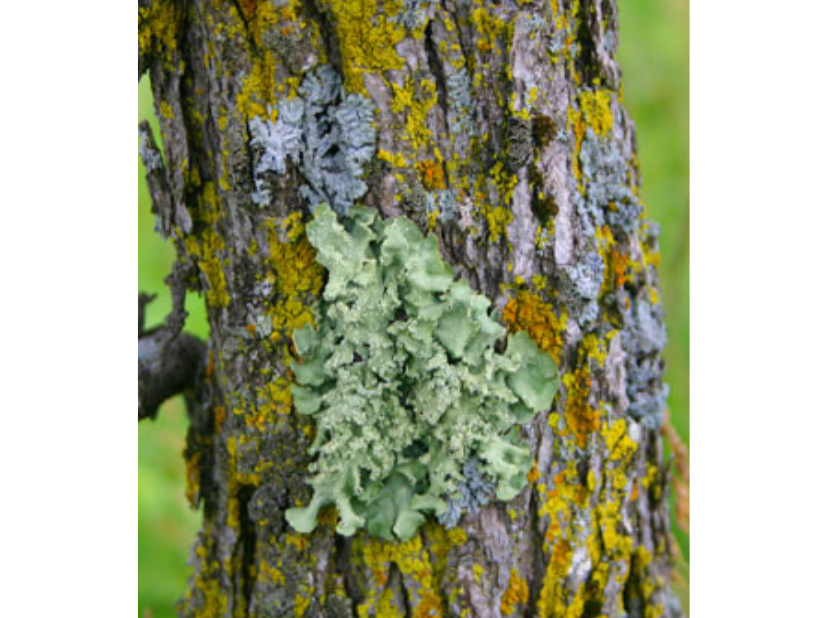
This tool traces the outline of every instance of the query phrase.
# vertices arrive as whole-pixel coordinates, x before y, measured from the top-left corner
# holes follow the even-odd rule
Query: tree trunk
[[[666,395],[661,354],[665,338],[658,292],[656,227],[642,217],[634,126],[621,105],[621,75],[615,59],[618,36],[616,0],[270,0],[141,0],[139,12],[139,75],[149,72],[162,134],[162,155],[147,125],[141,125],[141,148],[160,232],[174,241],[178,257],[173,283],[179,296],[186,288],[204,293],[211,330],[206,359],[188,399],[191,423],[186,450],[188,497],[205,515],[193,555],[193,576],[178,610],[183,617],[316,617],[681,616],[669,586],[672,551],[667,502],[669,467],[664,460],[660,428]],[[321,527],[306,535],[295,532],[284,519],[286,509],[307,502],[312,421],[293,412],[290,388],[293,330],[312,321],[312,307],[324,286],[324,273],[303,230],[316,203],[328,202],[343,218],[355,202],[378,210],[384,219],[404,215],[436,237],[445,260],[498,310],[509,331],[523,330],[558,362],[562,383],[553,405],[521,428],[535,458],[527,489],[509,503],[491,502],[447,530],[433,518],[408,542],[381,541],[362,531],[349,538],[335,533],[335,511],[323,512]]]

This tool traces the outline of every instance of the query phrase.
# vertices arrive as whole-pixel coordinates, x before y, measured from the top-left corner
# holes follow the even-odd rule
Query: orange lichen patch
[[[530,483],[534,483],[540,478],[541,474],[536,465],[534,465],[527,474],[527,478]]]
[[[215,358],[213,350],[210,349],[208,355],[207,362],[205,370],[205,377],[207,381],[211,379],[213,375],[215,367]]]
[[[416,164],[416,168],[422,183],[425,188],[430,191],[437,190],[442,190],[446,188],[444,171],[442,166],[434,160],[427,159]]]
[[[615,250],[612,254],[612,265],[615,277],[613,282],[617,290],[623,287],[627,280],[626,272],[629,256]]]
[[[592,378],[588,367],[579,367],[573,372],[563,375],[562,381],[567,391],[567,398],[564,413],[567,426],[575,435],[577,443],[580,447],[584,447],[588,437],[591,433],[598,430],[600,412],[592,407],[589,403],[589,398],[592,382]]]
[[[216,406],[214,409],[214,422],[215,434],[219,433],[226,418],[226,408],[223,406]]]
[[[522,291],[516,296],[510,299],[503,310],[502,319],[511,332],[526,331],[536,343],[540,349],[549,354],[558,363],[564,344],[562,336],[566,328],[566,317],[564,313],[559,319],[550,303],[545,302],[537,295],[529,291]]]
[[[629,255],[620,249],[609,226],[605,225],[596,230],[596,240],[598,244],[598,250],[606,266],[600,293],[604,294],[614,289],[621,289],[627,281],[632,281],[632,265]]]
[[[442,618],[444,610],[442,599],[432,591],[426,590],[422,594],[421,599],[414,609],[413,618]]]
[[[512,568],[510,576],[509,584],[502,597],[500,605],[500,610],[503,615],[511,615],[515,610],[515,606],[521,603],[526,603],[529,597],[529,593],[527,583],[524,579],[520,577],[516,569]]]

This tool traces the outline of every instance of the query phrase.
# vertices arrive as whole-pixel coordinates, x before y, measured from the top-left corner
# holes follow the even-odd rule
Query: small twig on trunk
[[[689,458],[688,449],[671,423],[669,408],[665,412],[665,421],[662,427],[662,433],[672,449],[675,459],[677,475],[675,476],[673,485],[675,493],[676,520],[678,524],[685,532],[689,533],[689,520],[690,516],[689,497],[690,491]]]
[[[166,322],[162,326],[146,331],[144,323],[146,305],[154,299],[153,295],[139,294],[139,329],[138,352],[139,388],[139,421],[145,418],[154,418],[160,405],[169,398],[177,394],[193,391],[202,372],[206,353],[206,344],[196,337],[181,332],[186,313],[183,309],[183,300],[175,291],[175,285],[172,283],[174,308]],[[176,270],[169,279],[183,275]]]

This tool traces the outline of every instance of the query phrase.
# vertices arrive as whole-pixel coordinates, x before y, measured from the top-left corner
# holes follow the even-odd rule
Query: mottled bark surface
[[[206,298],[211,331],[198,397],[191,397],[187,459],[188,497],[205,515],[193,556],[193,575],[179,611],[185,617],[526,616],[680,616],[681,612],[669,589],[671,546],[666,499],[669,474],[660,436],[665,394],[660,353],[665,341],[657,284],[656,228],[642,217],[633,125],[621,105],[621,75],[615,59],[618,36],[615,0],[457,1],[393,0],[192,0],[185,2],[140,1],[140,73],[149,73],[162,133],[163,155],[144,125],[141,145],[160,231],[174,242],[186,285]],[[311,306],[322,290],[324,275],[302,230],[316,201],[328,201],[343,214],[352,201],[376,208],[385,218],[404,214],[437,237],[445,259],[498,309],[507,328],[526,331],[559,362],[562,384],[554,405],[522,429],[536,459],[528,488],[512,502],[490,504],[447,530],[433,521],[408,543],[335,535],[333,510],[312,535],[297,535],[284,520],[285,509],[308,501],[307,469],[312,423],[292,412],[290,389],[291,331],[312,320]]]

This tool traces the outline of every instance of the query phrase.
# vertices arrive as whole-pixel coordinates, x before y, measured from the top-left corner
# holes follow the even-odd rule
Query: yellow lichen
[[[200,239],[193,236],[185,237],[184,244],[188,253],[196,258],[199,269],[204,275],[207,282],[206,301],[209,307],[225,307],[230,303],[226,285],[226,279],[219,253],[225,249],[225,241],[213,229],[207,228],[201,235]]]
[[[198,504],[200,489],[200,478],[201,474],[200,465],[200,453],[196,452],[192,455],[185,458],[185,475],[186,489],[185,493],[187,501],[191,508],[196,509]]]
[[[383,149],[379,149],[376,156],[379,160],[383,160],[389,163],[394,168],[404,168],[409,166],[402,153],[391,153]]]
[[[273,331],[271,338],[274,343],[289,342],[293,331],[306,325],[314,323],[312,311],[307,301],[320,295],[323,284],[323,269],[315,260],[315,252],[304,232],[304,226],[299,214],[293,214],[279,225],[274,222],[269,222],[270,257],[268,263],[272,269],[277,299],[270,309]],[[285,234],[287,240],[281,241],[280,234]]]
[[[564,584],[565,576],[569,569],[572,557],[571,545],[565,539],[560,539],[554,545],[543,581],[536,609],[540,618],[553,618],[568,615],[565,606],[565,588]]]
[[[482,53],[489,53],[498,50],[498,39],[504,31],[506,27],[506,23],[502,20],[497,18],[493,15],[482,5],[475,9],[471,12],[471,21],[478,33],[477,49]]]
[[[274,3],[268,2],[247,2],[240,5],[243,10],[242,20],[238,20],[238,28],[245,23],[245,30],[258,53],[252,54],[252,66],[243,81],[243,86],[236,99],[237,108],[247,120],[257,116],[268,116],[274,123],[277,119],[277,112],[275,104],[278,98],[296,94],[300,76],[287,77],[286,71],[279,71],[272,47],[267,41],[267,36],[288,37],[312,26],[312,33],[316,35],[316,26],[312,20],[304,21],[299,14],[293,2]]]
[[[368,96],[364,81],[364,73],[373,73],[380,74],[385,71],[401,69],[404,65],[403,59],[399,57],[394,47],[405,37],[404,29],[389,19],[387,15],[379,12],[377,0],[326,0],[325,4],[331,9],[337,31],[345,83],[348,90]],[[389,10],[397,10],[397,3],[381,3]]]
[[[262,433],[266,432],[269,426],[277,420],[278,416],[291,414],[292,404],[292,398],[289,380],[284,376],[280,376],[275,379],[256,389],[256,405],[254,411],[246,416],[245,422],[248,427],[256,429]]]
[[[430,553],[423,545],[420,534],[405,542],[390,542],[375,538],[357,538],[353,550],[363,556],[363,560],[379,589],[387,584],[391,564],[395,564],[403,575],[408,577],[414,584],[417,602],[413,609],[413,617],[418,618],[440,618],[443,614],[443,601],[438,593]],[[373,588],[364,602],[359,605],[358,610],[359,616],[368,616],[378,599],[377,593]]]
[[[487,215],[487,219],[489,227],[489,238],[491,243],[497,243],[500,238],[506,238],[508,225],[512,222],[513,216],[510,210],[504,207],[500,206],[491,209]]]
[[[606,344],[608,341],[616,333],[612,332],[606,341],[598,339],[596,335],[591,333],[587,334],[582,340],[581,345],[584,351],[589,358],[594,360],[601,366],[603,366],[606,360],[607,354],[607,348]]]
[[[258,572],[262,577],[267,579],[276,585],[281,586],[286,584],[285,578],[281,570],[275,567],[270,566],[264,559],[258,564]]]
[[[391,105],[392,113],[403,114],[405,118],[405,130],[402,134],[402,139],[409,142],[414,152],[418,152],[426,149],[432,137],[432,133],[427,124],[429,112],[437,102],[437,88],[433,81],[427,79],[415,80],[409,79],[402,85],[391,83],[393,97]]]
[[[158,0],[138,9],[138,37],[140,53],[145,54],[151,51],[162,55],[167,62],[171,61],[173,52],[177,50],[178,25],[181,15],[181,5],[173,0]]]
[[[585,91],[581,93],[579,99],[582,112],[588,125],[592,127],[594,132],[600,136],[604,136],[610,132],[613,126],[614,120],[611,110],[611,94],[605,90],[599,90],[595,91]]]
[[[381,594],[375,608],[375,618],[402,618],[400,611],[395,604],[394,599],[394,593],[391,588],[386,588]]]
[[[174,113],[171,106],[168,102],[163,100],[159,100],[158,106],[157,106],[161,116],[171,121],[174,117]]]
[[[276,99],[275,60],[271,52],[266,51],[254,61],[249,73],[243,80],[243,86],[236,98],[237,109],[242,113],[247,120],[260,116],[267,117],[267,111],[271,109],[271,115],[268,116],[273,122],[277,120],[277,112],[275,106]]]
[[[296,618],[302,618],[305,614],[311,604],[311,599],[304,596],[300,594],[297,594],[294,600],[294,614]]]
[[[602,432],[610,459],[616,461],[625,461],[634,453],[637,448],[637,444],[631,439],[627,433],[626,419],[619,419],[608,426],[604,426]]]

